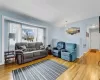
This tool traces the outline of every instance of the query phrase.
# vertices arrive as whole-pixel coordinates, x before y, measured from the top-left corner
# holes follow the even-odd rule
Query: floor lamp
[[[8,40],[8,50],[9,52],[9,47],[10,39],[16,40],[15,39],[15,34],[13,33],[9,33]]]

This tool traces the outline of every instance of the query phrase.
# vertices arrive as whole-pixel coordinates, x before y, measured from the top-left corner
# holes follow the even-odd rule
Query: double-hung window
[[[10,45],[15,45],[16,42],[21,42],[21,24],[13,23],[10,22],[9,25],[9,31],[8,36]],[[14,38],[11,38],[9,37],[10,35],[9,36],[10,33],[15,35]]]
[[[45,40],[44,36],[45,38],[44,31],[46,29],[32,26],[28,26],[28,25],[21,24],[10,22],[9,23],[9,33],[11,33],[15,34],[15,39],[9,39],[10,43],[10,45],[15,45],[16,42],[40,42],[44,43],[45,42],[44,38]]]
[[[25,25],[22,25],[22,42],[40,42],[44,43],[44,29],[43,28],[39,28]]]

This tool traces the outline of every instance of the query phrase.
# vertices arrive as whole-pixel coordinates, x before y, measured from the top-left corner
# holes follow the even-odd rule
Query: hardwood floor
[[[64,65],[70,69],[67,70],[61,75],[56,79],[59,80],[100,80],[100,51],[94,52],[90,52],[90,51],[88,52],[78,60],[77,58],[77,60],[73,62],[69,62],[53,56],[52,55],[48,55],[47,57],[40,59],[27,63],[20,65],[14,63],[6,65],[4,65],[0,66],[0,80],[12,80],[12,70],[13,70],[23,67],[33,64],[40,62],[40,61],[49,59],[57,62],[63,65]]]
[[[0,66],[0,80],[12,80],[12,70],[13,70],[23,67],[34,64],[43,60],[45,60],[49,59],[57,62],[63,65],[64,65],[69,68],[74,64],[79,61],[78,60],[78,58],[76,61],[72,62],[70,62],[63,60],[60,58],[55,57],[51,55],[49,55],[46,57],[41,59],[35,60],[31,62],[30,62],[20,65],[14,63],[6,65],[4,65]]]
[[[57,80],[100,80],[100,51],[94,52],[89,52],[91,51],[87,52],[84,56],[82,56],[78,62],[73,65],[67,70],[59,77],[58,78]]]

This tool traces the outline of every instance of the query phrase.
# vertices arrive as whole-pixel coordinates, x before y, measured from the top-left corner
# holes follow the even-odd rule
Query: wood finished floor
[[[0,66],[0,80],[13,80],[12,77],[12,70],[13,70],[23,67],[37,63],[41,61],[49,59],[57,62],[69,68],[74,64],[79,61],[78,60],[78,58],[76,61],[72,62],[70,62],[63,60],[60,58],[55,57],[51,55],[48,55],[47,57],[36,60],[35,60],[31,62],[30,62],[20,65],[13,63],[5,65]]]
[[[85,55],[81,57],[77,63],[73,65],[67,70],[62,74],[59,76],[57,80],[100,80],[100,51],[94,52],[90,52],[90,51],[85,54]]]

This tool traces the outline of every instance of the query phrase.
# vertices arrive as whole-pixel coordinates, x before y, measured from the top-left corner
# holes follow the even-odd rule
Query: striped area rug
[[[56,78],[60,76],[67,68],[64,66],[60,64],[58,64],[58,63],[51,60],[46,60],[41,62],[28,66],[15,70],[12,71],[13,76],[13,80],[56,80]]]

